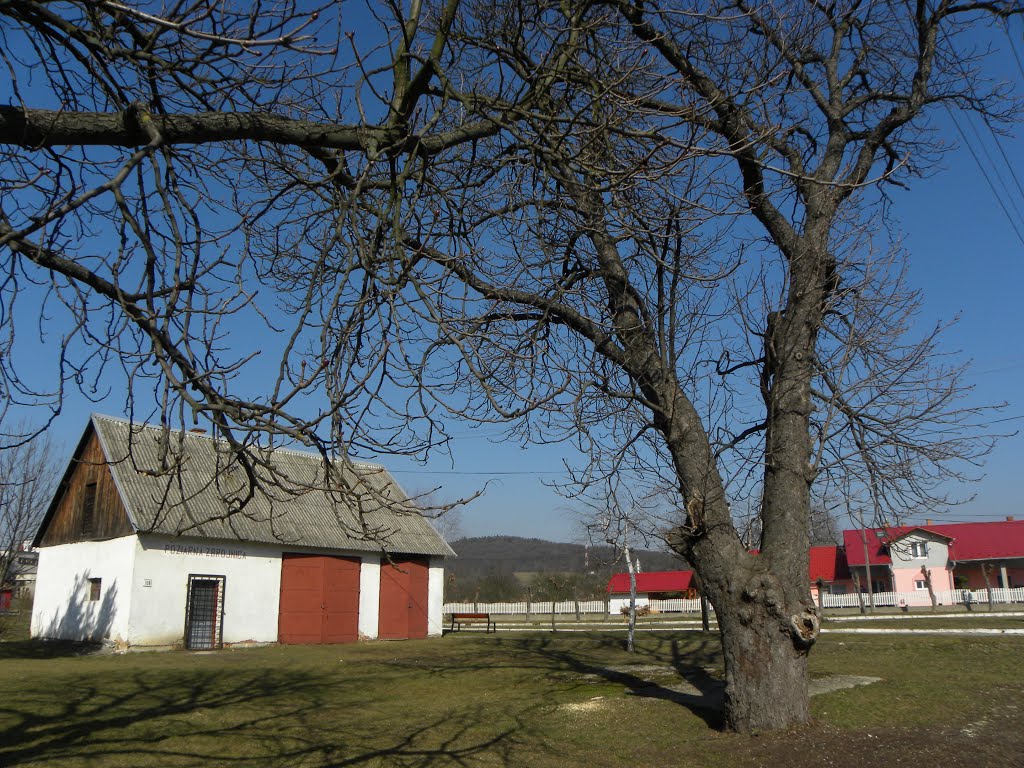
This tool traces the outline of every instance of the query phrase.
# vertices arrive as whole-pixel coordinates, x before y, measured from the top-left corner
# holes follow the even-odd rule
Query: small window
[[[886,535],[884,530],[876,530],[875,532],[876,538],[881,539],[885,539]]]
[[[88,580],[89,584],[89,601],[92,602],[99,601],[100,599],[102,587],[102,578],[91,578]]]
[[[914,558],[925,558],[928,554],[927,542],[912,542],[910,546],[911,556]]]
[[[86,484],[84,491],[83,498],[81,522],[81,535],[84,537],[91,537],[94,533],[95,502],[96,500],[96,482]]]
[[[927,589],[927,584],[925,580],[921,579],[915,581],[915,589],[918,590],[922,590],[922,591]]]

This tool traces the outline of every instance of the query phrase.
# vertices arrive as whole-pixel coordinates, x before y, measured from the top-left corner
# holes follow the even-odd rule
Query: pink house
[[[905,592],[928,591],[926,573],[935,592],[961,588],[980,589],[986,586],[982,567],[988,567],[991,586],[1004,588],[1024,587],[1024,521],[1008,521],[950,524],[931,524],[844,531],[844,547],[851,572],[857,571],[863,584],[869,574],[875,592]]]
[[[984,589],[986,585],[983,568],[987,568],[989,584],[994,588],[1024,587],[1024,520],[1009,519],[1005,521],[970,523],[887,527],[843,531],[843,546],[815,546],[810,548],[809,575],[811,597],[818,601],[819,583],[824,594],[841,595],[867,590],[868,578],[874,593],[901,593],[915,597],[905,600],[909,605],[928,604],[928,579],[934,593],[943,593],[958,589]],[[651,599],[696,597],[692,571],[637,573],[638,602],[645,604]],[[614,612],[629,599],[629,575],[618,572],[607,585]]]

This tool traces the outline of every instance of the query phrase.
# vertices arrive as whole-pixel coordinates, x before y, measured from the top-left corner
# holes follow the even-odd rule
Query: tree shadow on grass
[[[47,659],[82,656],[95,654],[103,650],[102,644],[88,641],[56,640],[21,640],[0,643],[0,660],[29,659]]]
[[[546,635],[523,637],[495,637],[489,641],[494,647],[493,653],[486,656],[480,653],[453,657],[451,665],[437,665],[434,670],[440,673],[505,668],[533,669],[551,674],[568,673],[583,687],[595,679],[624,686],[629,695],[666,700],[685,707],[712,728],[721,728],[725,684],[707,670],[721,666],[721,650],[717,638],[702,636],[684,647],[678,640],[662,637],[648,640],[633,654],[614,654],[620,660],[613,665],[598,662],[594,656],[608,656],[610,651],[621,652],[625,646],[621,637],[606,635],[567,638],[563,636]],[[664,680],[666,676],[678,676],[675,680]]]
[[[218,668],[209,663],[196,670],[133,659],[113,659],[100,671],[62,678],[62,689],[23,690],[0,704],[0,765],[37,764],[103,764],[129,759],[140,765],[333,766],[383,765],[404,766],[463,765],[485,752],[494,763],[514,765],[511,754],[520,743],[516,735],[525,726],[520,716],[498,730],[485,722],[483,713],[469,701],[463,709],[428,718],[411,717],[401,723],[380,723],[371,718],[346,716],[359,710],[365,699],[365,680],[326,679],[315,671],[259,668]],[[132,664],[132,670],[119,669],[118,661]]]

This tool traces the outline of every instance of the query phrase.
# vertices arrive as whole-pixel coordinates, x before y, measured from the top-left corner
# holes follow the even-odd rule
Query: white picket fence
[[[575,600],[553,602],[549,601],[521,602],[461,602],[444,604],[443,609],[445,613],[483,612],[498,615],[526,615],[575,614],[578,606]],[[637,606],[649,606],[652,612],[661,613],[700,612],[700,599],[690,600],[681,599],[661,600],[649,600],[640,597],[637,601]],[[619,614],[621,604],[628,604],[628,599],[615,598],[606,602],[602,600],[579,601],[579,614]]]
[[[443,609],[445,613],[483,612],[498,615],[526,615],[575,614],[577,610],[577,601],[567,600],[553,603],[549,601],[525,602],[469,602],[445,603]],[[874,605],[878,607],[931,606],[927,591],[921,590],[910,592],[884,592],[874,594]],[[649,600],[641,598],[636,601],[638,606],[649,606],[652,613],[700,613],[700,599]],[[942,606],[964,605],[968,602],[980,607],[988,603],[988,590],[983,589],[935,592],[937,601]],[[628,599],[615,598],[606,602],[602,600],[578,601],[579,614],[619,614],[622,604],[628,604]],[[856,593],[838,595],[825,593],[822,597],[823,608],[857,608],[860,604]],[[1024,588],[1004,589],[995,587],[992,591],[992,599],[994,604],[1024,603]],[[862,593],[864,604],[869,605],[868,594]]]
[[[930,606],[931,602],[927,590],[917,590],[910,592],[883,592],[874,594],[874,605],[879,607]],[[988,589],[972,590],[937,591],[935,595],[938,603],[945,606],[956,605],[964,605],[968,603],[988,605]],[[822,607],[827,608],[857,608],[861,604],[856,592],[840,595],[822,594]],[[993,604],[1024,603],[1024,587],[1012,588],[992,588],[992,600]],[[863,592],[861,596],[865,605],[870,605],[869,596]]]
[[[503,615],[550,614],[575,614],[577,601],[568,600],[553,603],[549,601],[523,602],[471,602],[445,603],[443,609],[445,613],[457,613],[480,612]],[[605,601],[597,600],[578,602],[580,614],[603,614],[607,609]]]

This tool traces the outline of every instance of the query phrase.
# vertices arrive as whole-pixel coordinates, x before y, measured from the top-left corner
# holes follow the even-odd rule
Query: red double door
[[[382,639],[404,639],[423,638],[427,636],[429,558],[394,556],[390,561],[383,559],[381,565],[378,635]]]
[[[294,553],[283,553],[282,561],[279,619],[279,642],[286,644],[320,644],[353,642],[358,639],[360,572],[360,558]]]

